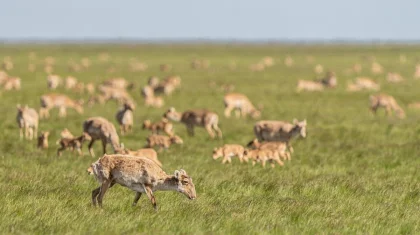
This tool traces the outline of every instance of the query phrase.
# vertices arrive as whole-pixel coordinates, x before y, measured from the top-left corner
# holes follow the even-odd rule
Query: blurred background
[[[320,41],[356,41],[365,42],[414,41],[420,39],[420,33],[418,29],[420,2],[413,0],[394,1],[390,0],[369,0],[337,1],[331,0],[309,1],[248,0],[236,1],[217,0],[209,1],[186,0],[178,1],[143,1],[79,0],[65,1],[43,0],[36,1],[20,0],[2,1],[2,12],[0,16],[0,37],[1,41],[62,40],[94,40],[177,41],[191,40],[232,41],[297,41],[301,42]]]

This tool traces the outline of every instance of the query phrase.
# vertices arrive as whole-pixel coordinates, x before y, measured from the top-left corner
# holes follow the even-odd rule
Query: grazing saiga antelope
[[[135,206],[143,193],[146,193],[155,210],[157,210],[157,203],[153,191],[174,191],[179,192],[185,195],[191,200],[196,198],[196,191],[191,177],[183,170],[176,170],[173,175],[168,175],[153,161],[147,158],[139,157],[128,157],[124,155],[105,155],[92,164],[87,170],[89,174],[93,174],[101,186],[92,191],[92,203],[95,207],[97,203],[102,207],[102,200],[107,190],[117,183],[136,192],[136,194],[132,205]]]
[[[130,90],[134,88],[134,83],[130,82],[123,78],[111,78],[113,79],[109,79],[103,82],[102,83],[101,85],[110,87],[112,88],[126,90],[126,89]]]
[[[93,145],[96,140],[101,140],[104,154],[106,153],[106,144],[110,144],[113,149],[114,153],[120,149],[119,137],[116,130],[114,125],[103,117],[91,117],[83,122],[83,131],[90,135],[91,140],[88,146],[90,155],[93,157],[95,155],[92,148]]]
[[[38,113],[33,108],[29,108],[26,104],[23,108],[18,103],[17,108],[17,114],[16,119],[19,127],[20,137],[21,141],[23,138],[23,129],[25,129],[25,138],[28,139],[32,140],[34,136],[37,137],[39,118]]]
[[[230,163],[232,162],[231,158],[235,156],[237,156],[239,159],[241,163],[245,160],[247,162],[248,162],[248,158],[244,158],[244,152],[245,150],[243,146],[236,144],[225,144],[224,146],[216,148],[214,148],[212,157],[215,160],[221,157],[223,157],[222,164],[225,164],[226,162]]]
[[[45,132],[41,132],[40,136],[38,137],[38,141],[37,146],[38,148],[47,149],[49,145],[48,146],[48,142],[49,132],[47,131]]]
[[[215,137],[214,130],[218,137],[222,139],[222,132],[218,126],[218,116],[216,113],[206,110],[188,110],[182,113],[175,110],[172,106],[166,113],[165,111],[164,117],[170,120],[183,123],[186,125],[189,135],[194,136],[194,127],[197,126],[204,127],[207,131],[211,138]]]
[[[387,77],[387,81],[393,83],[399,83],[404,81],[404,78],[399,74],[398,73],[388,72]]]
[[[75,87],[78,82],[76,78],[71,76],[68,76],[65,80],[65,87],[67,90],[75,88]]]
[[[114,87],[101,85],[101,86],[97,87],[101,94],[105,99],[107,101],[111,99],[116,100],[119,104],[130,103],[135,103],[133,99],[125,89],[115,88]]]
[[[231,112],[235,109],[237,118],[240,114],[243,118],[244,117],[249,114],[252,118],[256,119],[260,117],[261,116],[261,112],[254,107],[254,106],[248,98],[248,97],[242,94],[236,93],[229,93],[224,96],[224,101],[225,109],[224,114],[227,118],[231,116]]]
[[[174,134],[173,129],[173,125],[168,119],[164,118],[162,118],[162,120],[158,122],[154,123],[153,123],[149,120],[145,120],[143,123],[143,130],[145,129],[149,130],[154,134],[159,134],[160,132],[164,132],[169,136],[173,136]]]
[[[80,114],[82,114],[84,110],[82,104],[84,103],[83,100],[75,101],[67,96],[63,94],[49,93],[51,94],[42,95],[40,101],[41,102],[40,115],[41,118],[46,118],[50,117],[49,110],[55,107],[59,108],[59,117],[66,117],[67,113],[66,110],[67,108],[71,108],[75,110]]]
[[[124,104],[123,108],[118,111],[116,115],[117,122],[119,123],[121,135],[123,135],[128,132],[131,132],[133,127],[133,112],[135,108],[134,104],[128,103],[124,103]]]
[[[290,143],[290,141],[293,137],[302,136],[304,139],[306,136],[306,128],[307,124],[306,119],[302,121],[298,121],[297,119],[293,119],[293,124],[288,122],[267,120],[257,122],[254,126],[254,131],[255,135],[259,141],[278,141],[285,142],[290,152],[293,153],[293,148]]]
[[[119,154],[122,154],[131,156],[140,157],[145,157],[152,160],[161,167],[162,165],[162,163],[158,160],[157,153],[153,148],[143,148],[136,150],[131,150],[124,147],[122,143],[121,145],[122,145],[120,150],[116,152]]]
[[[308,80],[298,80],[298,84],[296,90],[296,92],[307,91],[320,91],[324,90],[324,85],[320,82]]]
[[[86,141],[92,140],[91,139],[90,135],[85,132],[82,135],[76,138],[63,138],[58,142],[60,146],[61,147],[57,149],[57,156],[61,156],[62,151],[69,149],[73,151],[76,149],[79,155],[82,156],[83,156],[82,149],[83,143]]]
[[[176,135],[172,136],[168,136],[153,134],[148,137],[147,140],[146,148],[152,148],[155,146],[159,146],[159,150],[160,152],[163,148],[167,149],[173,144],[183,144],[183,140],[178,136]]]
[[[400,119],[405,118],[405,113],[403,109],[399,106],[394,97],[384,94],[380,94],[376,95],[372,95],[369,97],[370,105],[370,109],[375,115],[378,108],[384,108],[386,111],[386,113],[389,117],[392,113],[392,111],[394,111],[397,117],[402,118]]]

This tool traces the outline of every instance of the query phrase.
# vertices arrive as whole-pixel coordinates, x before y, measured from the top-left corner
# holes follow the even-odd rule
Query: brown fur
[[[149,130],[154,134],[158,134],[161,132],[165,132],[168,136],[172,136],[174,135],[173,128],[173,124],[167,119],[166,118],[162,118],[162,120],[158,122],[152,124],[150,120],[145,120],[143,123],[143,129],[145,129]]]
[[[379,94],[377,95],[372,95],[369,97],[370,105],[370,109],[375,115],[376,113],[378,108],[384,108],[386,111],[386,113],[389,117],[392,113],[393,110],[398,118],[405,118],[405,113],[403,109],[399,106],[394,97],[384,94]]]
[[[82,135],[76,138],[62,138],[59,142],[60,148],[58,148],[57,152],[57,156],[61,156],[62,151],[69,149],[73,151],[76,149],[79,155],[82,156],[83,156],[82,149],[83,144],[86,140],[87,141],[91,140],[91,137],[85,131]]]
[[[260,118],[261,114],[260,110],[257,110],[251,102],[245,95],[237,93],[229,93],[224,96],[224,101],[225,109],[224,114],[226,117],[230,117],[232,110],[238,110],[235,115],[238,117],[240,116],[245,117],[246,115],[250,115],[251,117],[255,119]]]
[[[222,136],[222,132],[218,126],[218,116],[216,113],[206,110],[189,110],[182,113],[178,112],[172,106],[166,113],[165,111],[164,117],[170,120],[183,123],[186,125],[188,133],[192,136],[194,135],[194,127],[197,126],[204,127],[207,131],[211,138],[215,137],[213,130],[216,131],[218,137],[221,138]]]
[[[183,144],[183,140],[178,136],[174,135],[175,136],[170,136],[156,135],[152,135],[147,138],[147,143],[146,147],[148,148],[152,148],[155,146],[159,146],[159,150],[162,150],[163,148],[167,149],[173,144]]]
[[[115,152],[120,149],[119,137],[114,125],[103,117],[91,117],[83,122],[83,131],[89,134],[92,138],[88,146],[90,153],[92,157],[95,155],[92,148],[93,145],[96,140],[101,140],[104,154],[106,153],[106,144],[110,144],[114,151]]]
[[[40,136],[38,138],[37,147],[40,148],[44,149],[48,149],[48,140],[49,132],[47,131],[45,132],[41,132]]]
[[[168,175],[153,161],[149,159],[141,157],[128,157],[124,155],[105,155],[93,163],[91,165],[88,169],[88,174],[93,174],[101,186],[92,191],[92,203],[95,207],[97,203],[102,207],[102,200],[107,190],[115,184],[119,184],[129,188],[136,192],[133,204],[135,206],[143,193],[146,193],[156,211],[157,209],[157,203],[153,191],[176,191],[185,195],[190,199],[196,199],[196,194],[195,187],[190,176],[183,170],[175,171],[174,175]]]
[[[50,117],[49,110],[55,107],[59,108],[59,117],[65,117],[67,114],[66,109],[69,108],[75,109],[79,114],[82,114],[84,110],[82,105],[84,100],[76,101],[63,94],[50,93],[45,95],[41,96],[40,103],[41,101],[40,117],[42,118],[46,118]]]
[[[223,146],[218,148],[214,148],[212,157],[216,160],[220,157],[223,157],[222,164],[225,164],[226,162],[231,163],[231,158],[236,155],[239,159],[241,163],[245,160],[247,162],[248,162],[248,158],[244,158],[244,147],[240,145],[236,144],[226,144]]]

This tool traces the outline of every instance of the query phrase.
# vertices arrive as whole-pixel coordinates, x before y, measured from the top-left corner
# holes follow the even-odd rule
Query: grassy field
[[[8,73],[22,78],[22,91],[1,91],[0,193],[0,233],[71,234],[136,234],[141,233],[200,234],[204,233],[233,234],[420,234],[420,111],[407,109],[407,103],[420,100],[420,80],[413,80],[414,67],[420,52],[420,47],[378,46],[339,46],[171,45],[112,46],[102,45],[79,46],[75,45],[51,46],[10,45],[0,47],[0,58],[11,57],[15,67]],[[20,141],[16,120],[16,103],[27,104],[38,109],[40,95],[48,92],[43,64],[46,56],[56,57],[54,73],[64,76],[73,75],[82,81],[99,82],[111,77],[122,76],[138,85],[131,93],[137,102],[134,133],[120,138],[125,146],[134,149],[142,147],[148,134],[140,128],[143,119],[159,120],[168,107],[173,106],[180,110],[191,108],[209,108],[220,115],[220,126],[224,134],[223,140],[210,140],[204,129],[196,129],[196,137],[189,137],[183,124],[175,124],[175,132],[184,138],[184,145],[176,145],[159,155],[167,173],[182,168],[194,179],[198,200],[190,201],[185,196],[172,192],[156,192],[159,211],[154,211],[146,197],[142,197],[137,207],[130,207],[135,193],[120,186],[112,187],[105,196],[103,210],[90,205],[91,190],[97,187],[97,182],[85,172],[87,168],[96,159],[89,156],[77,157],[66,151],[62,157],[55,157],[56,142],[60,130],[67,126],[73,133],[81,133],[83,120],[92,116],[104,116],[116,125],[115,114],[119,106],[114,102],[86,109],[82,116],[70,110],[67,119],[58,119],[57,110],[52,111],[50,120],[40,122],[40,130],[51,130],[50,149],[46,151],[37,150],[35,141]],[[235,91],[246,94],[256,104],[264,104],[262,119],[293,120],[306,118],[308,123],[308,137],[293,141],[295,151],[290,162],[281,167],[263,169],[261,165],[241,164],[236,158],[230,166],[211,159],[212,148],[228,143],[245,144],[253,138],[253,120],[223,117],[223,91],[209,87],[210,81],[235,85]],[[386,118],[382,110],[376,118],[368,111],[368,96],[373,93],[365,91],[353,93],[346,92],[346,83],[357,76],[343,73],[355,63],[361,63],[363,67],[362,75],[371,77],[381,83],[381,91],[394,96],[407,112],[407,119]],[[182,79],[182,88],[166,99],[162,109],[145,108],[139,90],[151,75],[162,77],[168,74],[179,74]],[[311,93],[295,93],[297,79],[315,79],[314,66],[318,63],[336,72],[339,84],[337,89]],[[389,71],[399,72],[407,80],[399,84],[388,83],[384,74],[375,76],[370,73],[370,63],[364,58],[371,55]],[[263,72],[250,72],[248,66],[265,56],[272,56],[277,63]],[[72,60],[78,62],[85,57],[91,59],[93,65],[88,69],[77,73],[68,71],[68,62]],[[212,61],[209,70],[190,70],[190,61],[194,58],[204,58]],[[130,72],[129,62],[132,57],[149,64],[149,68],[143,72]],[[28,72],[29,52],[36,52],[36,72]],[[158,66],[162,63],[173,64],[173,72],[161,72]],[[282,63],[288,54],[296,61],[290,69]],[[111,54],[110,62],[99,62],[98,55],[104,52]],[[60,87],[59,91],[75,98],[81,97]],[[400,54],[405,54],[408,60],[405,64],[398,63]],[[233,61],[237,63],[236,71],[227,67]],[[315,57],[313,64],[306,61],[308,55]],[[100,143],[96,142],[95,153],[100,154]],[[112,73],[106,71],[112,66],[117,70]],[[89,95],[81,95],[86,101]]]

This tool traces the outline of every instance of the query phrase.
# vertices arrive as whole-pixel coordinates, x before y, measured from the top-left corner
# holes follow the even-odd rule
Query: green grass
[[[9,74],[22,77],[22,91],[1,91],[0,193],[0,233],[73,234],[134,234],[143,233],[198,234],[202,233],[233,234],[420,234],[420,138],[419,111],[406,109],[409,102],[420,101],[419,92],[420,80],[413,80],[412,76],[420,47],[382,46],[333,46],[171,45],[115,46],[101,45],[79,46],[44,46],[17,45],[0,47],[0,58],[11,56],[15,66]],[[142,87],[151,75],[162,77],[167,74],[158,70],[159,63],[173,64],[174,73],[182,77],[182,88],[165,101],[165,107],[160,109],[145,108],[138,88],[131,92],[137,103],[134,133],[120,138],[126,147],[135,149],[144,146],[147,133],[141,129],[141,122],[147,118],[157,121],[168,107],[173,106],[180,110],[191,108],[209,108],[220,115],[220,126],[224,133],[224,140],[210,140],[203,128],[197,128],[195,138],[188,137],[184,125],[175,124],[175,130],[184,140],[184,146],[176,145],[159,156],[167,173],[184,168],[195,182],[198,198],[192,202],[184,196],[173,192],[156,192],[159,211],[155,212],[146,197],[141,198],[137,207],[130,207],[135,193],[120,186],[112,187],[105,196],[103,210],[90,205],[91,190],[97,187],[97,182],[86,174],[86,169],[96,158],[74,156],[68,151],[59,158],[55,156],[55,143],[62,128],[67,127],[74,133],[81,133],[83,120],[92,116],[103,116],[116,124],[114,116],[118,107],[113,101],[103,107],[87,108],[81,116],[70,110],[67,119],[59,119],[55,110],[48,121],[41,121],[39,130],[51,130],[50,149],[46,151],[37,150],[34,142],[20,141],[15,116],[17,102],[39,108],[39,96],[47,92],[43,58],[53,55],[57,60],[54,72],[62,76],[73,75],[83,81],[99,82],[113,76],[122,76]],[[306,139],[295,140],[292,161],[274,169],[242,164],[235,158],[232,165],[223,165],[210,157],[212,149],[225,143],[245,144],[253,138],[253,120],[226,119],[223,115],[223,92],[208,87],[210,81],[235,84],[237,92],[245,93],[256,104],[264,104],[262,119],[289,120],[306,118],[308,122],[308,135]],[[383,92],[393,95],[407,112],[407,118],[403,120],[385,117],[383,111],[375,118],[368,112],[368,92],[350,93],[345,92],[346,83],[356,77],[342,72],[357,62],[363,65],[362,75],[369,76],[379,81]],[[317,63],[337,72],[339,88],[319,93],[295,93],[296,79],[311,79],[315,77],[313,69]],[[362,56],[374,55],[387,71],[399,72],[406,78],[405,82],[394,86],[386,82],[385,75],[376,76],[370,75],[369,64]],[[247,67],[267,55],[274,57],[277,64],[263,72],[250,72]],[[68,71],[68,60],[79,61],[84,57],[92,59],[92,68],[75,74]],[[207,70],[190,70],[189,63],[195,56],[211,60],[211,68]],[[130,58],[137,58],[150,66],[145,72],[130,72],[128,64]],[[28,72],[28,54],[32,51],[36,53],[37,72]],[[98,62],[97,55],[102,52],[108,52],[113,58],[110,62]],[[295,58],[295,66],[289,69],[282,64],[287,54]],[[397,63],[400,54],[407,55],[407,64]],[[226,67],[232,61],[236,61],[238,68],[232,71]],[[62,88],[58,90],[74,98],[79,96]],[[313,64],[306,63],[307,54],[316,58]],[[105,71],[112,65],[118,70],[112,75]],[[100,154],[100,143],[96,142],[95,153]]]

